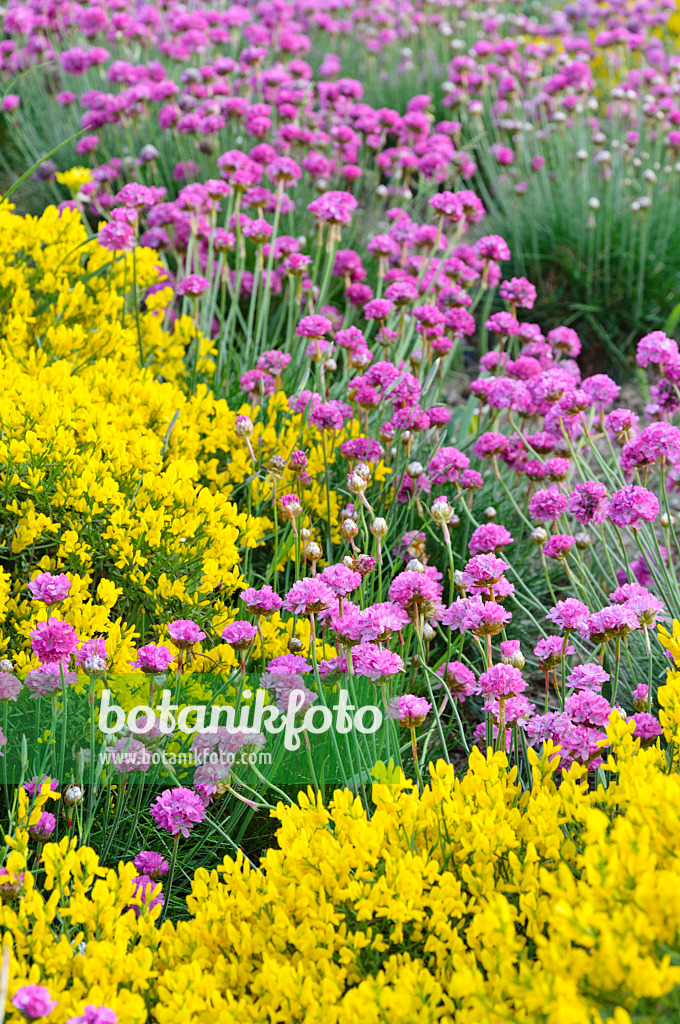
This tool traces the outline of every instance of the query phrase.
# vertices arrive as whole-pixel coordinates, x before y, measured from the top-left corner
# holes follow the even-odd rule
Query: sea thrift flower
[[[141,875],[145,875],[154,880],[159,879],[168,874],[169,868],[169,864],[161,855],[152,851],[141,851],[133,860],[134,865]]]
[[[610,704],[605,697],[591,689],[581,689],[565,698],[565,711],[574,723],[582,723],[594,727],[603,727],[608,724],[612,709]]]
[[[479,526],[472,533],[468,546],[471,556],[486,553],[497,553],[513,542],[513,538],[508,530],[504,526],[493,523],[487,523]]]
[[[424,721],[432,706],[426,699],[412,694],[404,694],[393,699],[387,710],[387,717],[396,720],[402,728],[413,729],[421,725]]]
[[[549,636],[540,640],[534,649],[534,654],[539,661],[539,665],[544,672],[549,671],[561,663],[565,656],[571,655],[575,653],[575,649],[572,645],[567,643],[565,648],[565,639],[560,636]]]
[[[546,618],[553,622],[563,631],[580,630],[586,624],[590,613],[588,606],[576,598],[570,598],[560,601],[547,612]]]
[[[159,674],[165,672],[173,660],[173,656],[169,649],[162,645],[149,644],[138,649],[138,659],[130,664],[133,669],[139,669],[143,672],[149,674]]]
[[[607,672],[598,665],[591,663],[586,663],[588,664],[576,666],[566,680],[568,685],[576,689],[581,689],[600,690],[603,684],[609,680],[610,676]]]
[[[473,672],[459,661],[453,661],[440,666],[436,671],[443,681],[453,698],[463,703],[466,697],[475,694],[478,689],[477,682]]]
[[[565,559],[576,542],[575,537],[565,534],[555,534],[550,536],[542,551],[545,556],[554,559]]]
[[[225,627],[221,635],[223,640],[235,650],[240,652],[248,649],[252,646],[257,635],[257,627],[250,623],[244,620],[238,620]]]
[[[179,649],[187,649],[206,638],[206,634],[202,631],[198,625],[191,620],[176,620],[168,625],[167,629],[171,638]]]
[[[15,702],[22,689],[23,685],[19,679],[12,674],[7,672],[0,672],[0,700],[7,700]]]
[[[545,490],[539,490],[530,499],[528,510],[530,518],[543,522],[557,520],[567,508],[568,498],[555,488]]]
[[[510,665],[500,663],[492,666],[479,676],[479,686],[482,694],[502,697],[516,695],[522,692],[527,686],[519,670]]]
[[[44,663],[54,663],[67,662],[78,645],[78,636],[71,625],[55,618],[51,618],[46,622],[42,621],[38,623],[36,629],[32,630],[30,635],[33,653]]]
[[[268,585],[264,585],[260,589],[252,588],[248,588],[240,592],[239,596],[249,613],[260,616],[268,617],[281,609],[283,602],[281,598],[273,591],[272,587]]]
[[[459,629],[461,633],[469,628],[475,636],[493,636],[501,632],[512,618],[512,614],[500,604],[492,601],[485,601],[480,597],[476,596],[471,598],[464,598],[454,602],[442,615],[442,624]]]
[[[150,813],[158,828],[166,831],[172,835],[181,834],[184,838],[188,837],[194,825],[203,821],[205,814],[205,809],[198,795],[191,790],[183,787],[164,790],[151,806]]]
[[[587,623],[581,630],[581,634],[596,643],[603,643],[609,640],[624,637],[631,631],[640,628],[637,616],[633,610],[625,605],[611,605],[591,615]]]
[[[43,985],[24,985],[18,988],[12,999],[12,1004],[26,1020],[32,1021],[49,1016],[57,1006],[57,1001],[52,999],[50,993]]]
[[[652,522],[659,513],[659,504],[657,498],[652,492],[641,486],[627,486],[612,494],[609,512],[609,519],[617,527],[629,527],[636,530],[640,528],[643,522]]]
[[[626,721],[635,723],[634,738],[641,740],[643,746],[649,745],[657,738],[663,735],[663,729],[659,721],[650,713],[637,711]]]
[[[499,582],[505,572],[509,567],[507,563],[492,554],[481,554],[475,556],[468,561],[462,574],[462,583],[467,586],[478,587],[489,587]]]
[[[609,511],[609,502],[607,498],[607,489],[604,484],[594,481],[586,481],[575,485],[568,499],[566,508],[583,526],[591,523],[600,524],[606,519]]]
[[[352,658],[355,674],[364,676],[373,682],[380,683],[387,681],[404,670],[404,663],[400,656],[375,644],[362,642],[352,650]]]
[[[361,574],[354,572],[342,563],[326,566],[317,578],[327,585],[337,597],[345,597],[360,586],[362,578]]]
[[[296,582],[288,592],[282,606],[289,612],[299,615],[308,615],[320,612],[334,605],[335,601],[335,593],[320,578],[306,577]]]
[[[637,344],[637,361],[640,366],[645,368],[652,362],[663,366],[677,359],[679,355],[677,341],[668,337],[663,331],[655,331],[646,335]]]
[[[118,1024],[119,1020],[117,1014],[110,1008],[103,1006],[96,1006],[92,1004],[86,1006],[81,1016],[68,1018],[67,1024]],[[158,897],[153,901],[153,905],[163,902],[162,897]],[[141,880],[138,878],[134,880],[137,887]]]
[[[176,287],[177,294],[180,296],[188,296],[192,298],[198,298],[210,287],[210,283],[207,278],[197,274],[190,274],[181,281]]]
[[[416,608],[420,610],[423,616],[427,618],[435,613],[440,601],[442,590],[441,585],[427,573],[407,570],[398,575],[392,582],[389,588],[388,595],[391,601],[413,614]]]
[[[67,599],[71,584],[65,573],[54,576],[48,572],[37,575],[27,586],[34,600],[39,600],[48,605],[59,603]]]
[[[49,812],[42,812],[37,823],[29,828],[29,833],[33,838],[39,842],[43,842],[51,837],[56,827],[56,819],[54,815]]]

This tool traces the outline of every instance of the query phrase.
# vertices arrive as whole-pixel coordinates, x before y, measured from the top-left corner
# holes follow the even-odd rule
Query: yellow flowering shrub
[[[523,792],[503,753],[473,751],[464,777],[442,762],[432,767],[432,781],[422,794],[408,781],[374,785],[372,817],[350,791],[337,791],[327,806],[309,790],[293,807],[278,806],[278,848],[268,850],[257,869],[241,853],[213,870],[197,870],[188,902],[189,919],[156,927],[161,907],[130,911],[133,865],[102,869],[94,852],[67,840],[44,846],[40,875],[29,870],[25,827],[16,829],[8,864],[12,879],[24,872],[21,899],[5,899],[0,912],[4,943],[12,949],[10,994],[27,981],[46,986],[59,1003],[50,1020],[62,1024],[86,1002],[113,1007],[125,1021],[202,1024],[215,1021],[363,1024],[424,1021],[481,1024],[499,1020],[524,1024],[623,1024],[645,1020],[650,999],[656,1007],[655,1020],[674,1020],[673,988],[680,983],[680,776],[667,770],[659,745],[642,749],[630,726],[614,712],[608,729],[611,751],[599,787],[591,791],[579,765],[557,778],[554,752],[530,753],[534,784]],[[680,691],[675,675],[660,693],[665,704]]]

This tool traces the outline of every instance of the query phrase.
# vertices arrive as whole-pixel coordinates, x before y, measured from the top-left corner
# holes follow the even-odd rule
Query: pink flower
[[[563,657],[571,655],[575,653],[575,649],[572,645],[567,643],[565,648],[565,638],[558,636],[549,636],[540,640],[534,649],[534,655],[538,658],[540,668],[544,671],[550,671],[563,661]]]
[[[179,649],[187,649],[204,639],[206,635],[194,621],[181,619],[168,624],[168,632],[171,638]]]
[[[555,488],[536,491],[530,500],[528,509],[529,515],[532,519],[545,522],[557,520],[566,510],[568,503],[568,498]]]
[[[651,363],[664,365],[678,358],[679,354],[677,342],[669,337],[662,331],[655,331],[646,335],[638,342],[637,351],[637,362],[642,367],[646,367]]]
[[[552,621],[561,629],[566,631],[571,630],[579,630],[584,626],[588,619],[590,612],[588,606],[579,600],[574,598],[568,598],[568,599],[560,601],[547,613],[546,618]]]
[[[0,700],[5,700],[16,701],[18,696],[22,689],[22,684],[20,680],[9,672],[0,672]]]
[[[625,487],[614,493],[611,498],[611,504],[609,512],[609,519],[617,527],[629,527],[633,529],[639,529],[643,522],[652,522],[659,513],[659,504],[655,495],[646,488],[634,485]]]
[[[479,676],[479,685],[483,694],[499,697],[519,694],[525,689],[527,685],[522,676],[520,670],[510,665],[500,663],[492,666]]]
[[[202,822],[205,817],[205,809],[198,795],[191,790],[183,787],[179,787],[171,789],[166,789],[151,806],[150,813],[158,828],[166,831],[173,836],[179,834],[187,838],[195,824]]]
[[[577,689],[583,689],[600,690],[604,682],[608,681],[610,676],[606,671],[599,666],[593,663],[586,663],[588,664],[576,666],[567,678],[567,684]]]
[[[542,549],[543,554],[547,557],[559,560],[566,558],[576,542],[572,535],[564,534],[552,534]]]
[[[250,614],[267,617],[280,610],[283,604],[282,600],[273,590],[270,585],[265,585],[259,589],[253,588],[248,588],[242,591],[239,596]]]
[[[26,1020],[33,1021],[50,1015],[57,1006],[57,1001],[52,999],[48,989],[39,985],[22,985],[16,992],[12,999],[12,1004]]]
[[[257,627],[250,623],[244,620],[238,620],[225,627],[222,633],[222,639],[236,651],[244,651],[248,649],[252,646],[257,635]]]
[[[437,675],[441,676],[452,697],[463,704],[465,697],[475,694],[478,689],[477,681],[472,671],[459,661],[453,661],[442,665],[436,670]]]
[[[320,612],[334,605],[335,601],[335,594],[321,579],[313,577],[306,577],[296,582],[289,591],[283,603],[283,607],[291,613],[299,615],[308,615]]]
[[[581,689],[567,697],[565,703],[565,711],[575,724],[584,724],[594,728],[607,726],[612,709],[610,704],[605,697],[591,689]]]
[[[354,572],[342,563],[327,566],[317,577],[330,588],[336,596],[346,596],[361,585],[362,576],[358,573]]]
[[[457,599],[442,615],[442,624],[459,629],[461,633],[469,628],[475,636],[489,636],[496,635],[501,632],[512,618],[512,614],[500,604],[490,601],[484,601],[479,595],[474,597]]]
[[[39,842],[43,842],[50,838],[56,827],[56,818],[51,812],[42,812],[37,823],[29,828],[29,832],[33,839]]]
[[[91,1004],[86,1006],[81,1016],[69,1018],[66,1024],[118,1024],[118,1015],[111,1009],[104,1006],[96,1006]],[[138,886],[141,880],[137,878],[134,883]],[[162,896],[159,901],[162,903]]]
[[[173,656],[166,646],[149,644],[138,649],[138,659],[130,664],[133,669],[139,669],[146,673],[161,673],[165,672],[173,660]]]
[[[208,279],[201,275],[195,274],[191,274],[184,278],[176,287],[176,291],[179,296],[188,296],[194,298],[201,296],[210,286]]]
[[[357,675],[364,676],[373,682],[379,683],[388,680],[404,670],[404,663],[401,657],[397,654],[371,643],[362,642],[352,650],[353,667]]]
[[[73,626],[55,618],[51,618],[46,622],[40,621],[30,635],[33,653],[44,663],[52,663],[67,662],[78,645],[78,636]]]
[[[442,588],[440,584],[426,572],[420,572],[412,570],[406,570],[398,575],[390,585],[388,593],[389,599],[411,614],[416,607],[420,608],[425,618],[435,614],[441,598]]]
[[[607,489],[604,484],[596,481],[585,481],[575,485],[568,499],[566,508],[583,526],[591,523],[600,524],[606,519],[609,509],[609,502],[607,498]]]
[[[159,854],[152,851],[142,851],[134,858],[133,863],[135,867],[141,874],[146,875],[155,881],[168,874],[169,869],[169,863]]]
[[[141,907],[138,903],[130,904],[127,909],[132,909],[138,918],[143,910],[150,911],[157,906],[163,906],[164,902],[164,898],[161,892],[161,884],[145,875],[141,875],[131,879],[135,888],[132,896],[141,898]],[[97,1017],[94,1019],[98,1020],[101,1018]]]
[[[33,599],[42,601],[48,606],[66,600],[72,583],[64,573],[54,576],[48,572],[44,572],[29,582],[28,587]]]
[[[135,232],[131,225],[117,221],[110,221],[99,230],[98,237],[99,244],[104,248],[112,252],[124,252],[133,249],[135,245]]]
[[[646,712],[636,712],[626,721],[635,723],[634,738],[641,740],[644,745],[663,735],[663,729],[660,723],[653,715]]]
[[[402,728],[412,729],[417,727],[423,723],[432,706],[426,699],[412,694],[406,694],[396,697],[392,700],[387,710],[387,717],[397,720]]]
[[[75,664],[85,666],[88,661],[93,658],[98,658],[106,663],[108,659],[104,638],[96,637],[81,643],[75,653]]]
[[[470,559],[467,563],[462,575],[462,583],[469,587],[488,587],[498,583],[509,566],[506,562],[492,554],[479,554]]]

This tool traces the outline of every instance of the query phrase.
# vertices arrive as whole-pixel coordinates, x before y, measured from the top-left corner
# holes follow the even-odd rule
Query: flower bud
[[[422,632],[422,636],[425,641],[430,641],[436,636],[436,631],[429,622],[426,621],[423,625]]]
[[[301,641],[295,637],[291,637],[288,642],[287,646],[288,650],[291,654],[299,654],[303,649],[303,645]]]
[[[368,481],[371,475],[371,468],[367,463],[363,462],[359,462],[355,468],[354,472],[358,474]]]
[[[254,427],[250,418],[246,415],[240,415],[236,417],[234,429],[237,437],[243,438],[250,437],[253,433]]]
[[[494,506],[489,506],[483,510],[483,519],[487,522],[497,519],[497,511]]]
[[[432,505],[430,511],[432,517],[435,522],[439,524],[448,524],[454,515],[454,510],[447,498],[443,497],[437,499]]]
[[[425,571],[425,566],[420,560],[413,558],[407,563],[406,568],[407,570],[421,573]]]
[[[372,535],[378,538],[383,538],[388,533],[388,525],[385,519],[380,517],[376,517],[371,524],[369,528]]]
[[[406,473],[409,478],[414,480],[422,476],[424,472],[424,468],[420,462],[416,461],[409,463],[406,469]]]
[[[667,513],[663,513],[660,517],[659,521],[662,527],[666,529],[670,526],[675,524],[675,516],[671,515],[670,518]]]
[[[460,570],[454,570],[453,575],[453,580],[455,588],[464,589],[465,587],[463,576],[463,572]]]
[[[272,455],[269,461],[269,470],[272,475],[278,476],[282,474],[286,466],[285,460],[280,455]]]
[[[342,523],[340,530],[341,535],[347,539],[351,539],[357,536],[359,529],[358,525],[351,519],[345,519]]]
[[[278,499],[277,504],[283,518],[288,521],[293,520],[303,513],[303,508],[296,494],[285,494]]]
[[[13,672],[14,666],[10,659],[5,658],[0,660],[0,672],[4,672],[9,673]]]
[[[85,673],[92,678],[103,675],[107,669],[107,661],[106,659],[96,655],[92,655],[85,660],[84,665]]]
[[[322,549],[316,542],[310,541],[306,546],[303,553],[312,561],[316,561],[322,556]]]
[[[580,531],[575,535],[575,539],[576,545],[579,550],[585,550],[590,546],[591,542],[591,538],[590,534],[586,531]]]
[[[532,543],[538,546],[546,543],[548,539],[548,532],[542,527],[537,527],[531,532],[530,537]]]
[[[348,490],[353,494],[360,495],[366,491],[368,484],[368,480],[358,472],[356,470],[348,474],[347,482]]]
[[[83,792],[81,788],[75,784],[66,789],[63,795],[63,800],[67,807],[72,807],[81,803],[83,798]]]

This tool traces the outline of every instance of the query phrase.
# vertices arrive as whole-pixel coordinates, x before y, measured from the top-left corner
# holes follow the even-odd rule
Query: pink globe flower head
[[[566,510],[575,517],[580,524],[585,525],[592,523],[598,525],[606,519],[609,509],[609,501],[607,497],[607,489],[604,484],[596,481],[586,481],[576,484],[568,498]]]
[[[98,233],[98,241],[101,246],[109,251],[116,253],[129,251],[133,249],[136,241],[134,228],[130,225],[119,221],[112,220],[103,226]]]
[[[67,1024],[118,1024],[119,1019],[116,1013],[110,1008],[103,1006],[97,1006],[90,1004],[85,1007],[81,1016],[68,1018]],[[140,879],[135,879],[135,885],[139,883]]]
[[[427,618],[435,614],[441,600],[442,588],[438,581],[426,572],[407,569],[396,577],[391,583],[388,593],[390,600],[408,612],[413,618],[416,607],[422,616]]]
[[[664,606],[662,602],[651,593],[642,593],[633,596],[625,602],[626,606],[632,610],[637,617],[641,627],[650,628],[656,626],[658,621],[664,617]]]
[[[186,839],[195,825],[201,822],[205,819],[205,809],[199,796],[192,790],[182,787],[164,790],[151,806],[150,813],[158,828],[165,831],[174,836],[180,834]]]
[[[0,701],[11,701],[15,702],[23,686],[22,682],[15,676],[8,672],[0,672]]]
[[[651,363],[664,366],[678,358],[679,354],[678,345],[676,341],[670,338],[662,331],[655,331],[646,335],[638,342],[637,351],[637,361],[640,366],[645,368]]]
[[[455,601],[442,615],[442,624],[458,629],[462,633],[469,629],[474,636],[482,637],[498,635],[512,618],[512,614],[500,604],[492,601],[484,601],[480,595],[468,598],[461,598]]]
[[[466,697],[475,694],[478,690],[477,680],[473,672],[458,660],[441,665],[436,671],[446,686],[453,699],[463,703]]]
[[[535,286],[524,277],[513,277],[512,279],[502,282],[499,291],[500,296],[507,302],[517,307],[521,307],[529,310],[533,309],[536,300],[537,294]]]
[[[387,710],[387,717],[396,720],[402,728],[413,729],[421,725],[424,721],[432,706],[426,699],[412,694],[406,694],[396,697],[392,700]]]
[[[85,667],[90,660],[94,658],[98,658],[106,664],[108,663],[108,658],[106,650],[104,637],[96,637],[81,643],[75,653],[75,661],[76,665]]]
[[[52,999],[48,989],[40,985],[22,985],[16,992],[12,999],[12,1005],[26,1020],[33,1021],[49,1016],[57,1006],[57,1001]]]
[[[51,618],[46,622],[41,620],[30,634],[33,653],[44,663],[67,663],[78,645],[78,636],[73,626],[55,618]]]
[[[168,861],[163,858],[162,855],[152,851],[142,851],[133,859],[133,864],[139,873],[147,876],[153,880],[157,880],[167,875],[169,868]]]
[[[547,542],[542,549],[542,553],[547,557],[557,560],[565,560],[577,541],[575,537],[567,534],[554,534],[549,537]]]
[[[612,711],[612,707],[607,699],[599,693],[591,689],[581,689],[567,696],[565,703],[565,710],[574,724],[582,724],[595,728],[601,728],[607,725]]]
[[[655,495],[644,487],[633,485],[627,486],[612,494],[609,512],[609,518],[612,523],[619,528],[628,527],[634,530],[639,529],[644,522],[651,523],[659,513],[659,503]]]
[[[587,623],[590,613],[588,606],[576,598],[569,598],[559,602],[547,612],[546,618],[553,622],[563,631],[580,630]]]
[[[148,771],[151,766],[151,754],[140,738],[128,735],[119,737],[109,750],[117,773],[124,774]]]
[[[566,681],[568,685],[578,690],[584,689],[597,690],[601,690],[603,684],[610,679],[610,675],[598,665],[593,663],[586,663],[588,664],[576,666],[567,677]]]
[[[265,585],[259,589],[253,588],[247,588],[241,592],[239,596],[249,613],[258,616],[268,617],[281,609],[283,602],[281,598],[275,593],[271,586]]]
[[[133,669],[138,669],[147,674],[162,674],[168,669],[174,657],[167,647],[160,645],[148,644],[138,649],[138,658],[130,664]]]
[[[505,526],[493,523],[485,523],[476,528],[471,535],[468,546],[471,556],[482,554],[497,554],[515,541]]]
[[[29,833],[33,839],[39,842],[44,842],[52,836],[56,827],[56,819],[54,815],[49,812],[42,812],[37,823],[29,828]]]
[[[226,626],[222,633],[222,639],[235,650],[241,652],[245,651],[252,646],[257,635],[257,627],[250,623],[244,620],[238,620]]]
[[[516,696],[525,690],[527,685],[523,678],[520,670],[510,665],[500,663],[492,666],[479,676],[479,686],[482,694],[498,697]]]
[[[197,298],[204,294],[210,286],[210,282],[206,277],[196,274],[190,274],[177,284],[176,291],[179,296],[187,296],[193,298]]]
[[[283,519],[294,523],[295,519],[303,513],[303,507],[297,495],[292,493],[281,495],[276,502]]]
[[[550,671],[560,664],[565,656],[569,656],[575,653],[575,648],[570,644],[565,642],[565,638],[558,636],[549,636],[540,640],[534,649],[534,654],[538,659],[540,668],[545,672]]]
[[[346,611],[344,615],[330,615],[330,626],[334,633],[337,643],[350,646],[375,640],[378,634],[378,628],[374,623],[368,611]]]
[[[397,654],[370,642],[362,642],[352,650],[352,658],[354,670],[357,675],[366,677],[372,682],[379,684],[385,683],[404,670],[404,663],[402,658]]]
[[[660,723],[652,714],[642,711],[638,711],[626,720],[635,723],[635,730],[633,734],[634,738],[641,740],[642,747],[651,745],[655,740],[663,735],[663,729]]]
[[[568,499],[555,487],[544,490],[537,490],[530,500],[528,510],[530,518],[543,522],[557,520],[567,508]]]
[[[189,649],[202,640],[206,638],[206,635],[194,621],[181,619],[168,624],[168,632],[175,645],[181,650]]]
[[[67,599],[71,584],[65,573],[54,576],[48,571],[40,574],[28,583],[28,587],[33,599],[44,602],[47,606],[59,603]]]
[[[606,607],[600,611],[592,614],[587,623],[581,630],[581,635],[595,643],[604,643],[610,640],[623,638],[633,631],[640,628],[638,618],[634,611],[625,604],[621,605],[614,604]]]
[[[330,588],[337,597],[344,597],[356,590],[361,584],[362,579],[361,574],[354,572],[343,563],[338,563],[324,567],[318,578]]]
[[[307,577],[297,581],[288,592],[283,602],[283,607],[292,614],[303,615],[316,614],[326,609],[334,606],[336,598],[331,588],[320,579],[313,577]]]
[[[505,561],[492,554],[480,554],[475,556],[468,561],[462,574],[462,583],[469,587],[489,587],[499,582],[509,567]]]

